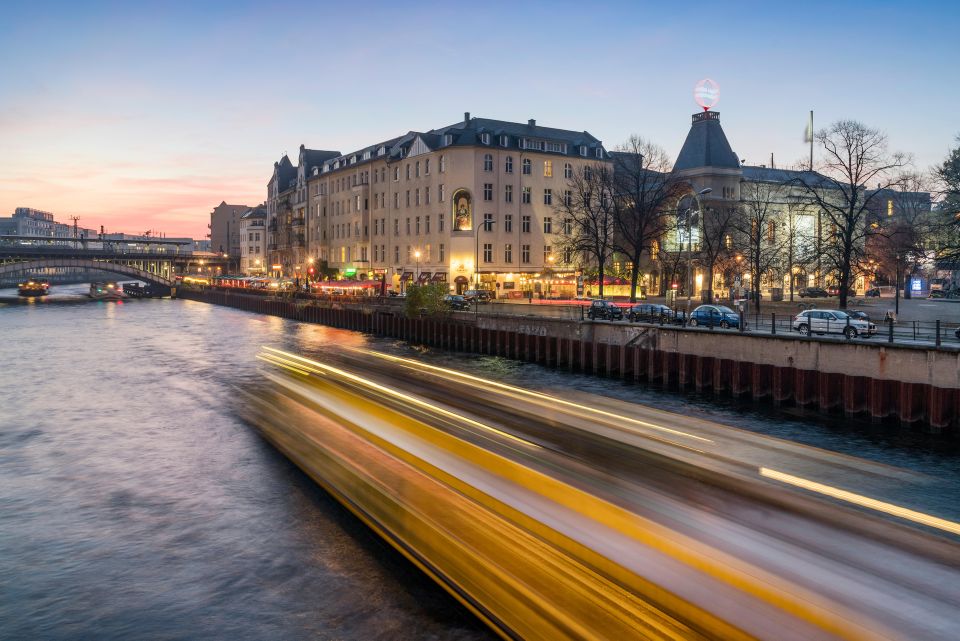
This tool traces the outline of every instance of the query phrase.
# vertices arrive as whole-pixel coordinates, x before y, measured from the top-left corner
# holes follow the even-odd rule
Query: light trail
[[[349,347],[348,349],[386,360],[405,364],[443,373],[453,376],[535,398],[555,403],[612,419],[616,419],[629,422],[643,427],[689,438],[707,443],[715,443],[710,439],[658,425],[637,419],[594,408],[553,396],[498,382],[449,369],[427,364],[411,359],[391,355],[367,349]]]
[[[947,520],[844,490],[806,479],[763,467],[759,467],[759,472],[761,476],[832,497],[907,520],[955,534],[960,535],[960,524]]]
[[[323,372],[333,373],[366,387],[374,389],[382,393],[399,399],[431,412],[467,423],[473,426],[524,445],[542,450],[542,446],[491,426],[455,413],[417,398],[335,367],[292,354],[264,345],[263,349],[273,353],[270,357],[260,357],[263,360],[285,366],[295,371],[303,370],[303,366],[298,363],[305,363],[318,373]]]

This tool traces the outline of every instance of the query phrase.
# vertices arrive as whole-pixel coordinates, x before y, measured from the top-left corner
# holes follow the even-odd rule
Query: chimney
[[[536,120],[534,119],[529,119],[528,122],[528,126],[532,127],[536,126]]]
[[[470,119],[470,112],[464,112],[464,123],[467,124],[469,123]]]

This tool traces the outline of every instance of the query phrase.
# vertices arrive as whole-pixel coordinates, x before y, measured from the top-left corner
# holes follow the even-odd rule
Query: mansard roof
[[[704,111],[693,115],[692,124],[674,167],[676,171],[706,168],[739,169],[741,163],[731,148],[720,124],[719,112]]]

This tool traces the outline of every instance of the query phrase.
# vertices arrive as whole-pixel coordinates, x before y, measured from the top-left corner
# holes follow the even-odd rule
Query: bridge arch
[[[53,257],[26,261],[17,261],[0,264],[0,278],[6,276],[48,268],[74,268],[105,271],[152,284],[167,287],[171,287],[175,284],[173,280],[157,274],[151,273],[130,265],[116,262],[89,259]]]

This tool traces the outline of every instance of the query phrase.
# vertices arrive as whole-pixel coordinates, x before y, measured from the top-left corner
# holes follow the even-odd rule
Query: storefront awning
[[[446,272],[435,272],[431,281],[436,282],[447,282],[447,276]]]
[[[401,281],[413,280],[414,276],[413,272],[403,272],[400,278]]]
[[[417,280],[417,282],[421,282],[429,281],[431,273],[429,272],[421,272]]]

